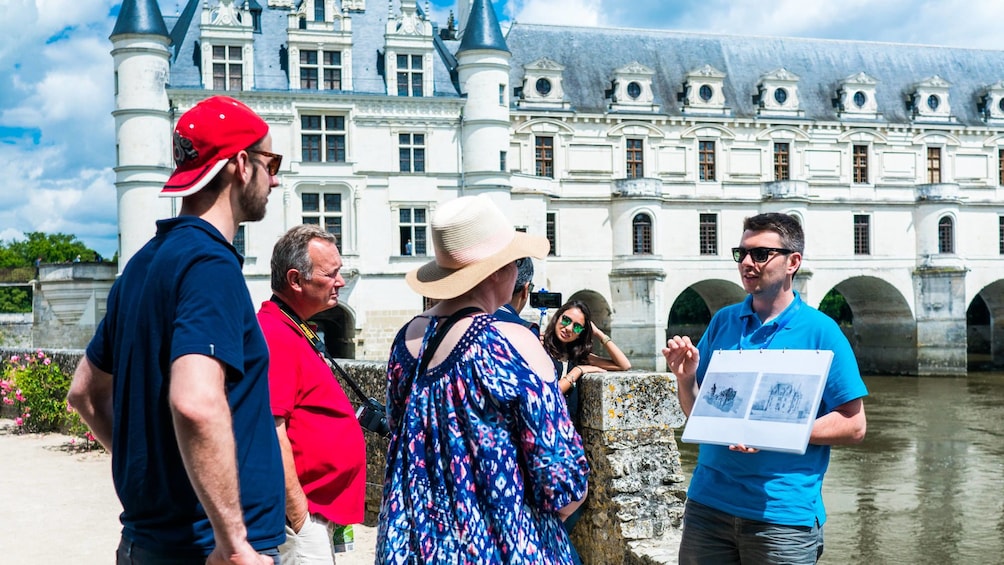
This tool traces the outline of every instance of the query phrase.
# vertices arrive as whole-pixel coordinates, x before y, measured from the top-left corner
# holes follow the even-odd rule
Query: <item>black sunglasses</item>
[[[276,176],[279,171],[283,157],[282,155],[264,151],[251,149],[246,149],[250,153],[256,153],[270,158],[266,164],[266,169],[270,176]]]
[[[756,247],[747,249],[743,247],[732,247],[732,255],[735,262],[739,263],[743,261],[747,254],[751,256],[752,260],[756,263],[761,264],[767,262],[774,253],[792,254],[796,251],[784,248],[764,247]]]

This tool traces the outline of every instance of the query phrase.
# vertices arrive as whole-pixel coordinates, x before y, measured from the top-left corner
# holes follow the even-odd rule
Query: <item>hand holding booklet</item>
[[[831,350],[754,350],[714,351],[681,439],[685,442],[730,445],[740,444],[764,450],[804,454],[819,407],[833,355]]]

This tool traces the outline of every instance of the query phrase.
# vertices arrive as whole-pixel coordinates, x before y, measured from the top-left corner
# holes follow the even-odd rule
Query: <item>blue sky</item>
[[[108,40],[120,2],[115,0],[0,0],[0,165],[6,176],[0,195],[0,240],[13,240],[30,231],[72,233],[105,256],[112,256],[117,246],[117,218],[114,182],[114,136],[111,45]],[[700,3],[672,0],[497,0],[493,2],[505,29],[509,21],[544,24],[664,29],[742,35],[792,36],[928,44],[1004,50],[1004,2],[997,0],[820,0],[706,0]],[[434,19],[444,24],[453,0],[436,0],[431,3]],[[165,15],[174,14],[187,0],[158,0]],[[386,0],[366,0],[372,9],[386,10]]]

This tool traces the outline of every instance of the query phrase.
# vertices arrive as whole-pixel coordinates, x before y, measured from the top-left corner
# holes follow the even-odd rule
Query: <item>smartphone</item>
[[[530,306],[534,308],[560,308],[563,303],[562,300],[562,294],[555,292],[532,292],[530,295]]]

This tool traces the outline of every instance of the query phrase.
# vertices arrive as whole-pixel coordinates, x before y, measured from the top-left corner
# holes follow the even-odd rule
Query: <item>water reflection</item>
[[[1004,373],[980,373],[958,378],[916,377],[865,377],[871,395],[865,401],[869,433],[861,446],[834,448],[823,491],[829,517],[825,529],[826,549],[821,563],[834,565],[852,563],[883,564],[994,564],[1004,562]],[[684,470],[688,475],[692,472],[697,446],[680,443]]]

